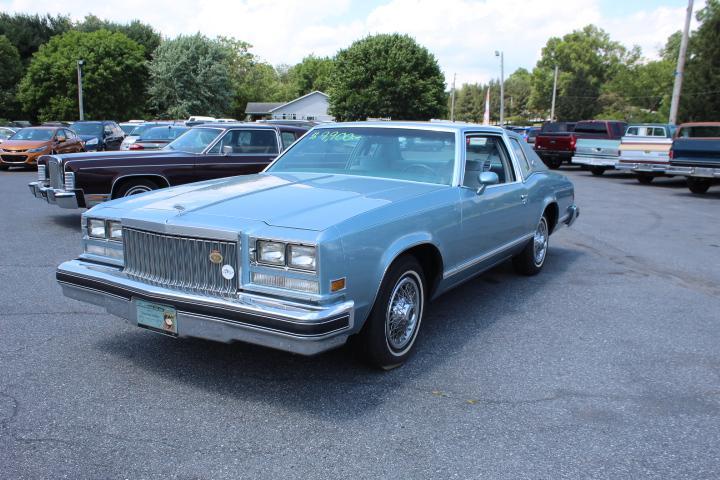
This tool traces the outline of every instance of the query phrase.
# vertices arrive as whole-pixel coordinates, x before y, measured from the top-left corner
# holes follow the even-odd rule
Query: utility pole
[[[82,68],[84,64],[84,60],[77,60],[77,67],[78,89],[79,113],[79,119],[80,121],[84,120],[83,95],[82,74]]]
[[[502,51],[495,51],[495,56],[500,56],[500,126],[504,126],[504,56]]]
[[[558,71],[558,67],[556,64],[554,72],[554,79],[552,97],[550,120],[550,121],[554,121],[555,117],[555,111],[556,95],[557,87]]]
[[[455,93],[456,77],[456,73],[454,73],[453,80],[452,88],[451,101],[451,121],[454,122],[455,99]]]
[[[683,79],[686,54],[687,50],[690,24],[692,16],[693,4],[693,0],[688,0],[685,23],[678,57],[671,103],[669,118],[669,123],[673,125],[676,124]]]

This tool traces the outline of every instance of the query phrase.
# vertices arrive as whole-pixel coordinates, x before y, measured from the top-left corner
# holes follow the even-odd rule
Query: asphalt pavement
[[[53,276],[56,265],[80,253],[80,212],[65,211],[33,198],[26,186],[36,175],[27,171],[0,172],[0,479],[70,478],[184,478],[472,478],[549,479],[608,478],[720,478],[720,187],[703,196],[692,195],[678,179],[660,179],[650,186],[639,185],[631,176],[611,172],[598,179],[586,172],[568,169],[582,213],[576,224],[553,235],[545,270],[531,279],[515,275],[505,264],[449,293],[428,307],[413,358],[403,367],[384,374],[361,365],[346,348],[309,358],[243,344],[227,345],[198,340],[176,340],[133,327],[95,307],[64,298]]]

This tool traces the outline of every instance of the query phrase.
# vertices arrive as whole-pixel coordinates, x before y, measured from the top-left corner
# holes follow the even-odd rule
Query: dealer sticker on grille
[[[176,309],[169,306],[145,301],[139,299],[135,301],[136,307],[138,325],[144,327],[170,334],[177,334],[177,316]]]

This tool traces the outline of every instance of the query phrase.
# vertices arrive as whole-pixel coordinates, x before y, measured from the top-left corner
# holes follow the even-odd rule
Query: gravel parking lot
[[[644,187],[628,176],[610,172],[599,179],[579,170],[565,171],[575,182],[581,215],[574,227],[554,234],[545,271],[533,278],[517,277],[506,264],[440,298],[428,310],[414,357],[401,368],[384,374],[358,364],[345,348],[310,359],[243,344],[226,345],[197,340],[176,340],[135,328],[93,307],[64,298],[53,276],[56,265],[80,253],[79,212],[66,212],[32,198],[26,186],[36,173],[24,171],[0,172],[0,478],[250,478],[273,477],[324,478],[720,478],[720,189],[701,197],[690,194],[682,180],[662,179]]]

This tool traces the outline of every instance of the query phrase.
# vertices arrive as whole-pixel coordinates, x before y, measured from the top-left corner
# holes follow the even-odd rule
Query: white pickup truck
[[[669,151],[672,144],[672,138],[676,128],[674,125],[664,124],[640,124],[629,126],[621,140],[620,147],[620,155],[615,169],[622,171],[627,171],[635,173],[639,182],[643,184],[650,184],[656,176],[665,175],[669,165]]]

